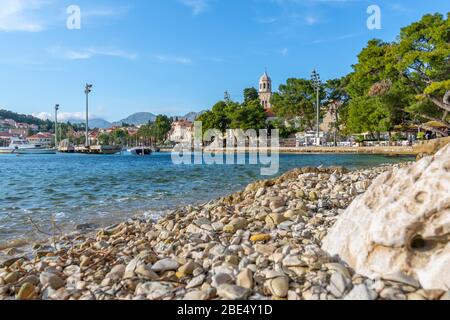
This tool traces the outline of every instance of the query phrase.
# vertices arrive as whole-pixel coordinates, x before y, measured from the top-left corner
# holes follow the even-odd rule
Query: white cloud
[[[75,50],[63,48],[59,46],[56,46],[49,49],[49,51],[55,55],[64,59],[71,60],[85,60],[93,58],[97,56],[105,56],[121,58],[132,60],[136,59],[139,56],[135,53],[131,53],[121,50],[116,49],[94,48],[95,47],[79,50]]]
[[[180,0],[182,4],[183,4],[191,9],[193,14],[196,15],[198,15],[204,12],[208,7],[209,6],[207,0]]]
[[[404,6],[404,5],[397,3],[391,3],[390,2],[389,7],[392,11],[398,12],[402,12],[403,13],[408,11],[407,7]]]
[[[0,32],[11,32],[15,31],[30,32],[39,32],[44,30],[51,23],[52,17],[56,20],[62,18],[57,16],[44,15],[44,8],[55,6],[50,6],[61,1],[49,0],[0,0]],[[82,7],[81,13],[82,17],[87,19],[93,17],[109,17],[120,16],[127,12],[129,8],[125,6],[120,6],[118,7],[98,7],[86,8]],[[63,18],[66,19],[65,10]]]
[[[158,55],[155,55],[154,58],[160,61],[166,62],[170,62],[175,63],[188,65],[193,64],[193,60],[187,57],[177,56]]]
[[[279,19],[272,17],[267,17],[263,18],[256,18],[255,21],[262,24],[270,24],[274,23]]]
[[[122,58],[133,60],[137,58],[138,54],[115,49],[107,49],[91,48],[86,51],[94,55],[108,56]]]
[[[70,120],[71,121],[85,121],[87,115],[83,112],[59,112],[58,115],[58,121],[65,122]],[[43,120],[54,120],[54,114],[46,112],[41,112],[43,113],[34,113],[32,114],[33,116]],[[100,117],[96,115],[90,113],[89,118],[90,120],[99,119]]]
[[[315,17],[311,16],[307,16],[305,19],[306,24],[311,25],[317,24],[319,21],[319,19]]]
[[[91,59],[93,55],[92,54],[88,52],[76,51],[70,50],[66,50],[63,57],[69,60],[82,60]]]
[[[348,34],[345,34],[340,36],[332,37],[334,38],[322,39],[317,39],[311,42],[313,44],[319,44],[332,42],[341,41],[354,38],[365,34],[363,33],[352,33]]]
[[[33,116],[42,120],[44,120],[53,119],[54,117],[55,116],[47,112],[43,112],[41,113],[32,113],[32,117]]]
[[[36,16],[36,12],[44,6],[51,2],[48,0],[0,0],[0,32],[11,32],[15,31],[34,32],[39,32],[44,30],[44,25]]]
[[[124,14],[128,12],[128,8],[124,7],[97,7],[99,8],[94,8],[87,10],[82,10],[82,16],[85,17],[110,17],[119,16]]]

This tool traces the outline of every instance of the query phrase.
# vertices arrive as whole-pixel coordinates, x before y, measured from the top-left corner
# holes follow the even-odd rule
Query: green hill
[[[7,119],[11,119],[17,122],[22,123],[33,124],[41,126],[47,125],[51,125],[52,122],[48,120],[45,121],[30,115],[19,114],[11,111],[5,110],[1,109],[3,110],[0,110],[0,118]]]

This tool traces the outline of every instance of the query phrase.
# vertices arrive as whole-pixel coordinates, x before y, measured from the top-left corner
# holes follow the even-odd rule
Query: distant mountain
[[[193,122],[201,115],[207,111],[202,111],[200,112],[191,112],[183,116],[177,117],[180,120],[185,120]]]
[[[131,115],[128,117],[119,121],[112,123],[103,119],[99,118],[89,120],[89,125],[90,129],[98,128],[99,129],[106,129],[110,128],[114,126],[120,126],[124,123],[137,126],[151,122],[155,122],[157,116],[152,113],[146,112],[140,112]],[[22,122],[32,124],[43,125],[47,125],[52,124],[52,120],[44,120],[31,116],[18,114],[10,111],[4,110],[0,110],[0,118],[5,118],[12,119],[18,122]],[[173,119],[183,120],[187,120],[192,122],[196,120],[201,114],[205,113],[205,110],[200,112],[190,112],[183,116],[173,117]],[[69,122],[73,124],[84,124],[86,120],[78,118],[69,119],[63,121],[65,122]]]
[[[137,126],[139,125],[146,124],[149,122],[154,122],[156,118],[157,117],[153,114],[148,112],[139,112],[119,121],[112,123],[112,126],[120,126],[124,123],[133,125]]]
[[[109,122],[103,119],[90,119],[89,122],[89,128],[92,129],[96,128],[101,129],[107,129],[112,127],[112,124]],[[74,119],[70,119],[65,122],[69,122],[75,124],[84,124],[85,122],[84,120]]]

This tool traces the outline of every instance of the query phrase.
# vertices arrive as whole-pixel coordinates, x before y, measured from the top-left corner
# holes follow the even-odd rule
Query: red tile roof
[[[172,127],[185,127],[189,128],[193,127],[193,123],[189,121],[185,120],[179,120],[181,121],[174,122],[172,125]]]
[[[53,138],[53,134],[49,133],[39,133],[37,134],[36,134],[32,136],[28,137],[28,139],[47,139],[45,138],[49,139]]]
[[[266,108],[265,111],[267,117],[270,118],[275,118],[276,116],[276,114],[271,110],[273,109]]]

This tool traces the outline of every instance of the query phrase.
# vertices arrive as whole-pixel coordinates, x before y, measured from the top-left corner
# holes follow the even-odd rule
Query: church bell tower
[[[259,81],[259,96],[261,103],[262,106],[266,109],[271,109],[271,105],[270,101],[272,96],[272,82],[270,77],[268,76],[267,72],[264,72]]]

